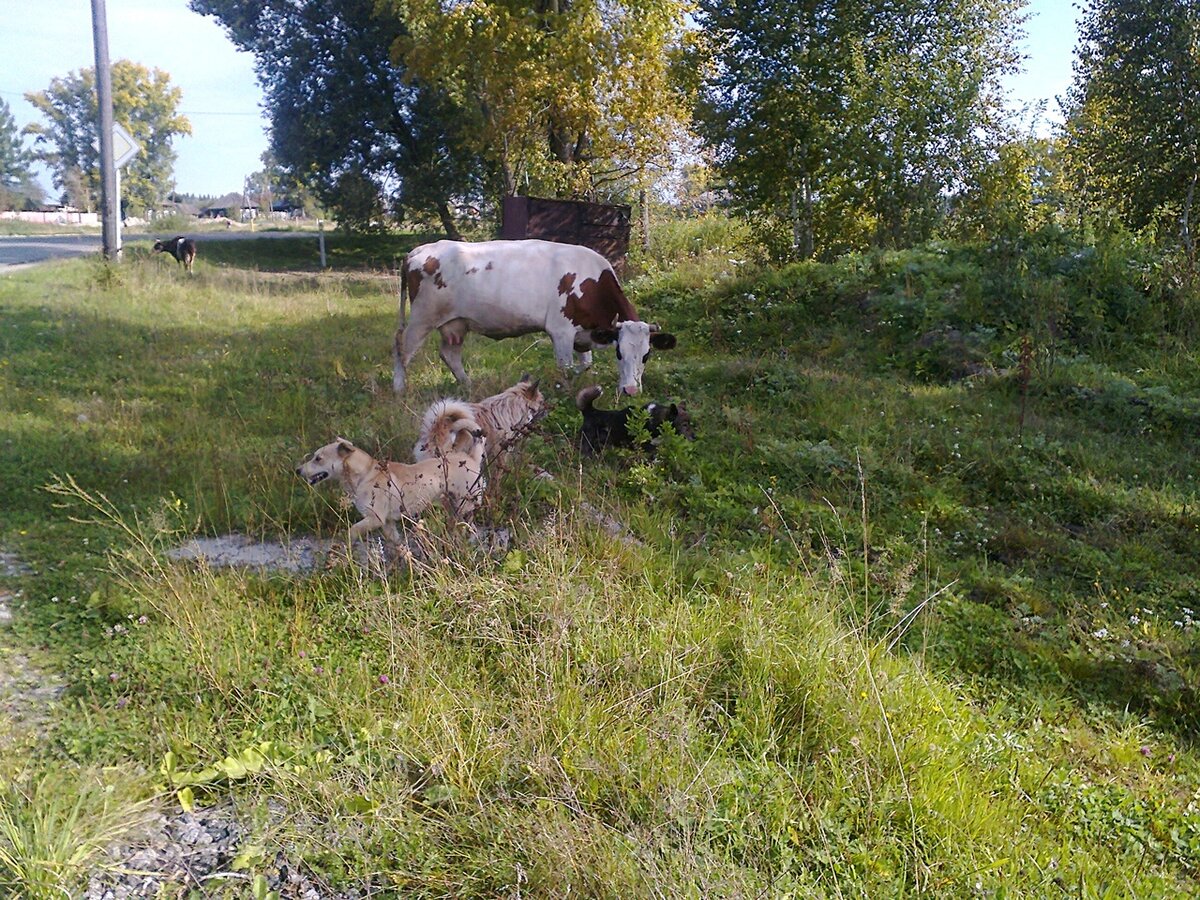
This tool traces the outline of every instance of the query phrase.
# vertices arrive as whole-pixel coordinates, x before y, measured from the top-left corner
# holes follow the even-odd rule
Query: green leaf
[[[231,864],[231,868],[235,871],[243,871],[251,868],[263,862],[265,858],[265,850],[261,845],[255,844],[248,844],[243,846],[235,857]]]
[[[502,565],[502,569],[505,574],[517,574],[525,567],[527,560],[526,554],[520,550],[513,550],[506,554]]]
[[[355,795],[347,800],[345,804],[347,811],[353,814],[367,814],[375,811],[378,807],[378,803],[374,801],[369,797],[365,795]]]
[[[217,767],[221,772],[231,779],[240,779],[245,777],[248,773],[248,769],[239,759],[228,755]]]

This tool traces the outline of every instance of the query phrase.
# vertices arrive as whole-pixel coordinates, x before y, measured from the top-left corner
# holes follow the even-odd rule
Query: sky
[[[260,155],[267,149],[266,120],[261,110],[262,95],[255,78],[252,55],[237,51],[218,24],[187,9],[187,0],[106,0],[110,59],[126,58],[150,68],[163,68],[183,93],[180,111],[190,120],[194,134],[176,139],[175,187],[179,192],[214,196],[241,190],[245,176],[261,168]],[[0,0],[0,95],[11,108],[18,127],[40,120],[40,115],[24,99],[25,92],[45,90],[53,78],[94,65],[90,0]],[[1048,120],[1057,121],[1055,97],[1064,93],[1070,82],[1076,11],[1071,0],[1031,0],[1023,50],[1027,57],[1025,71],[1009,80],[1014,106],[1046,99]],[[40,179],[51,195],[56,194],[45,171]]]
[[[190,120],[194,134],[176,138],[175,186],[178,192],[214,196],[241,190],[245,176],[261,169],[260,155],[267,149],[266,124],[261,108],[262,95],[254,73],[254,58],[237,50],[214,20],[189,11],[186,0],[106,0],[110,60],[129,59],[150,69],[159,68],[169,73],[172,84],[183,90],[180,111]],[[19,128],[43,118],[24,98],[25,92],[47,90],[53,78],[94,66],[91,0],[0,0],[0,96],[9,104]],[[48,191],[51,187],[49,175],[39,178]]]

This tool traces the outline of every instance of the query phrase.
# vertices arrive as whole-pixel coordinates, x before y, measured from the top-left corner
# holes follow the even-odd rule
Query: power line
[[[178,112],[185,115],[206,116],[258,117],[266,115],[262,112],[224,111],[200,110],[179,110]],[[0,90],[0,95],[19,97],[23,98],[26,92],[20,92],[4,90]]]
[[[209,111],[199,111],[179,110],[180,113],[186,115],[201,115],[224,116],[253,116],[260,117],[264,114],[260,112],[231,112]]]

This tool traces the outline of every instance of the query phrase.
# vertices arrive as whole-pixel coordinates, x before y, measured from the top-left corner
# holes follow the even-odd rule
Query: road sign
[[[137,156],[141,151],[141,147],[123,126],[114,122],[112,133],[113,137],[113,145],[114,167],[120,169]],[[98,154],[100,151],[98,138],[92,142]]]
[[[141,152],[140,144],[118,123],[113,124],[113,146],[114,164],[118,169],[123,167]]]

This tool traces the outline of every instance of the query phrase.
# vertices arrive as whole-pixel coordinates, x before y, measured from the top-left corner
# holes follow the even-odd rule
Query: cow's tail
[[[404,361],[404,337],[406,325],[406,310],[408,295],[408,261],[406,257],[400,268],[400,279],[397,329],[394,334],[392,351],[393,357],[393,390],[398,394],[403,393],[406,386],[406,377]]]
[[[576,405],[578,410],[585,413],[591,411],[595,400],[602,392],[601,386],[596,385],[583,388],[576,394]]]
[[[408,292],[408,257],[401,263],[400,276],[399,303],[399,326],[402,330],[406,324]]]

